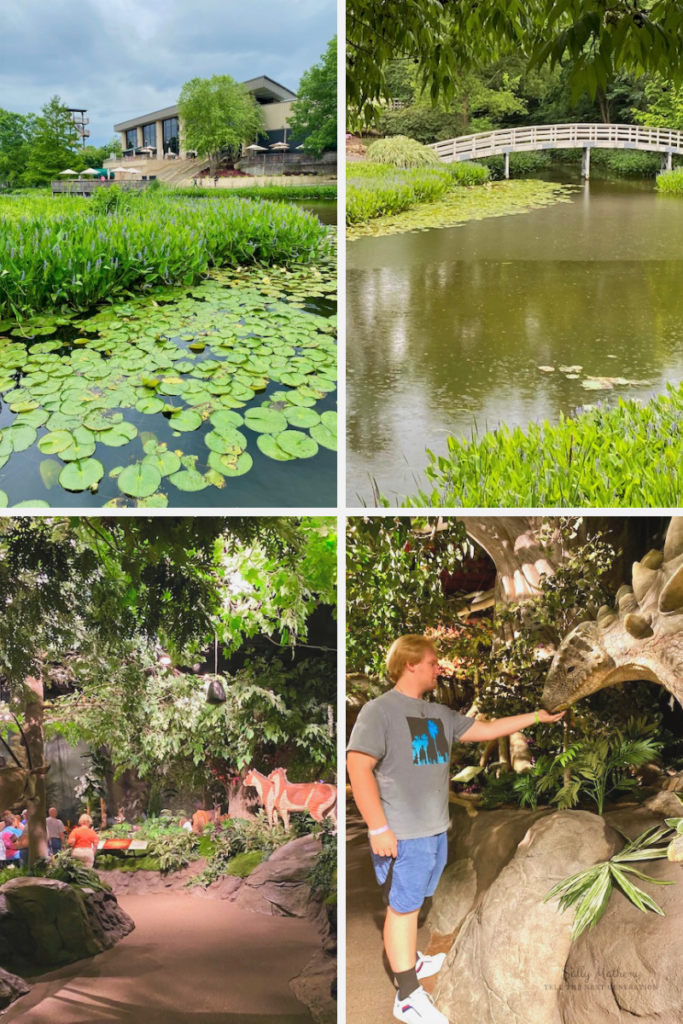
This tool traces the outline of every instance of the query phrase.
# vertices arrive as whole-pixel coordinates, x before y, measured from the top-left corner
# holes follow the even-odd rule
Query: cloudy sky
[[[100,146],[112,138],[114,123],[175,103],[185,80],[225,72],[241,82],[264,74],[296,92],[301,73],[318,60],[336,31],[336,0],[83,0],[0,0],[0,107],[19,113],[37,112],[56,93],[67,106],[88,108],[92,143]]]

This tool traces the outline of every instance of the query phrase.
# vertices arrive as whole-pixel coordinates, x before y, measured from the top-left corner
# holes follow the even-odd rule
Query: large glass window
[[[143,145],[146,147],[150,146],[156,148],[157,143],[156,140],[156,123],[152,123],[144,126],[143,129]]]
[[[126,148],[130,149],[137,147],[137,128],[133,128],[126,131]]]
[[[173,117],[163,121],[163,146],[164,152],[168,152],[179,153],[179,122],[178,117]]]

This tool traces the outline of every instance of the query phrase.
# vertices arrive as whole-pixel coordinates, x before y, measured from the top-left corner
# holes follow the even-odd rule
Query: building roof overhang
[[[295,93],[266,76],[260,76],[242,83],[258,100],[270,100],[276,102],[285,102],[292,101],[297,98]],[[162,109],[115,124],[113,130],[120,132],[157,121],[178,116],[178,106],[176,104]]]

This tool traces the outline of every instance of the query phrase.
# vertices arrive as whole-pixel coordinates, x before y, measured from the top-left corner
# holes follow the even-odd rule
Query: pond
[[[19,327],[4,320],[0,334],[0,506],[49,507],[332,507],[336,505],[336,265],[332,259],[315,267],[286,270],[275,267],[212,271],[207,279],[191,287],[166,288],[82,314],[36,317]],[[335,203],[305,204],[326,218],[335,216]]]
[[[615,404],[621,396],[646,399],[683,379],[683,305],[680,285],[683,268],[683,200],[655,193],[652,181],[592,180],[585,185],[566,168],[558,179],[578,186],[570,201],[524,214],[471,222],[459,227],[361,239],[347,245],[348,505],[373,504],[373,478],[380,492],[392,499],[413,493],[424,483],[425,449],[445,453],[447,435],[470,438],[504,423],[512,427],[546,419],[551,421],[597,401]]]

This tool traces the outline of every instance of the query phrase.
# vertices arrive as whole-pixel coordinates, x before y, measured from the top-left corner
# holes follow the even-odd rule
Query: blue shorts
[[[420,909],[425,898],[433,895],[446,864],[448,847],[447,832],[432,837],[398,840],[398,854],[396,858],[371,854],[376,876],[380,885],[384,886],[388,904],[398,913],[410,913]]]

